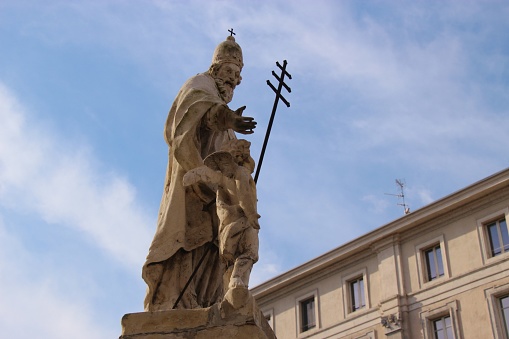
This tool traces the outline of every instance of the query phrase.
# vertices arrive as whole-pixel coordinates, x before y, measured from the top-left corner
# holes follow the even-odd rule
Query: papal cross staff
[[[290,103],[282,96],[281,91],[283,87],[291,94],[291,88],[283,82],[286,75],[290,79],[292,79],[291,75],[286,71],[287,61],[284,59],[282,67],[277,61],[276,64],[281,70],[281,75],[279,76],[272,70],[272,74],[279,82],[277,90],[268,79],[267,83],[276,94],[276,96],[268,126],[257,167],[254,179],[256,184],[261,168],[265,152],[270,135],[271,130],[273,122],[277,108],[279,100],[280,99],[285,103],[287,107],[290,107]]]
[[[277,61],[276,64],[281,70],[281,75],[279,76],[272,70],[272,74],[279,82],[277,90],[268,79],[267,83],[276,94],[276,96],[273,107],[267,130],[262,148],[255,175],[254,181],[257,183],[263,159],[268,142],[271,130],[278,104],[280,98],[285,103],[287,107],[290,107],[290,103],[282,96],[281,91],[283,87],[291,94],[291,88],[283,82],[286,75],[290,79],[292,79],[291,75],[286,71],[287,61],[284,59],[282,67]],[[176,309],[180,301],[192,280],[212,247],[215,239],[210,242],[210,243],[191,275],[173,306],[172,309]],[[209,207],[214,204],[215,200],[206,206]],[[227,31],[229,31],[231,35],[234,35],[233,29]]]

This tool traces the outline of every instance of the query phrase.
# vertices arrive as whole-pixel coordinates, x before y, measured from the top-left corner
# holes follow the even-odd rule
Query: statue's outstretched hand
[[[243,112],[246,108],[246,106],[243,106],[234,111],[235,114],[239,116],[242,116]]]
[[[245,110],[246,106],[243,106],[234,111],[229,111],[227,126],[232,129],[236,132],[243,134],[251,134],[255,132],[253,130],[256,126],[256,121],[251,117],[246,117],[242,116],[243,111]]]
[[[254,118],[250,117],[236,116],[233,122],[232,129],[236,132],[243,134],[250,134],[254,133],[253,129],[256,128],[256,121],[254,121]]]

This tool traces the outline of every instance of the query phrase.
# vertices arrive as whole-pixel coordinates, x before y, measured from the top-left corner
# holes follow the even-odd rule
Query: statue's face
[[[235,165],[232,161],[224,159],[221,159],[218,163],[218,167],[219,167],[223,175],[224,175],[230,178],[233,178],[235,171]]]
[[[218,65],[216,63],[217,68],[214,67],[211,74],[214,78],[220,94],[221,98],[227,103],[231,102],[234,92],[235,87],[241,82],[240,69],[236,64],[230,63],[226,63]]]
[[[223,81],[224,85],[228,86],[233,92],[236,86],[240,84],[242,78],[240,74],[241,70],[236,64],[230,63],[225,63],[220,65],[218,69],[215,77]]]
[[[237,147],[230,151],[230,152],[233,156],[235,161],[237,164],[241,164],[246,161],[249,157],[250,156],[249,147],[246,147],[242,145],[238,145]]]

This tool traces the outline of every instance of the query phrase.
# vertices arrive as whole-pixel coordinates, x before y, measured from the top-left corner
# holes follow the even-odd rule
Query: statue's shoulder
[[[207,73],[209,72],[203,72],[205,73],[200,73],[190,78],[186,81],[182,87],[184,91],[193,89],[197,90],[201,90],[208,91],[215,90],[215,82],[213,78]]]

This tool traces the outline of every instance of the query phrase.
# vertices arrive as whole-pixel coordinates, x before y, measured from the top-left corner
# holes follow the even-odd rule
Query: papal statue
[[[169,148],[169,157],[156,231],[141,275],[148,286],[144,304],[146,311],[171,310],[181,294],[177,308],[191,309],[208,307],[220,301],[225,293],[223,278],[232,261],[238,260],[236,279],[232,286],[247,284],[248,274],[257,257],[258,244],[257,239],[258,218],[254,185],[250,176],[254,168],[254,162],[247,152],[237,150],[246,143],[231,142],[237,139],[234,132],[245,134],[253,133],[256,123],[253,118],[241,116],[245,106],[233,111],[229,108],[236,86],[240,84],[243,61],[242,51],[232,35],[218,45],[213,54],[212,63],[208,71],[192,77],[186,81],[178,93],[169,112],[164,131],[164,137]],[[217,173],[209,176],[211,169]],[[189,173],[187,178],[184,186],[184,176]],[[235,159],[239,154],[244,159]],[[233,228],[240,231],[232,233]],[[219,204],[213,203],[218,198]],[[228,211],[235,211],[231,216]],[[196,269],[196,274],[190,279]]]

